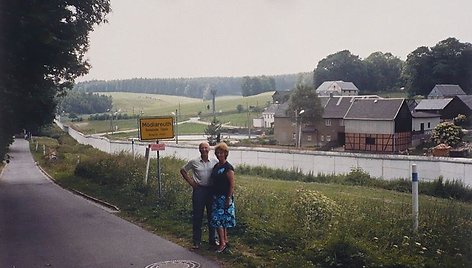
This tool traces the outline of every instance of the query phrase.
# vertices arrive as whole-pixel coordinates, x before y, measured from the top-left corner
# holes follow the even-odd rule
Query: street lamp
[[[113,118],[113,114],[111,110],[112,109],[107,109],[107,112],[110,112],[110,130],[113,135],[113,120],[112,116]]]
[[[297,130],[298,133],[297,138],[297,144],[296,142],[297,147],[301,147],[301,118],[302,114],[306,111],[303,109],[302,110],[296,111]]]

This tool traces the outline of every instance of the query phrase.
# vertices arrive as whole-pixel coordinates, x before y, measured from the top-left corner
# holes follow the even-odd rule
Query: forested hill
[[[143,93],[158,94],[182,96],[207,99],[211,98],[211,90],[216,90],[217,96],[234,95],[242,95],[241,90],[241,83],[249,77],[204,77],[200,78],[180,78],[158,79],[138,78],[123,80],[108,80],[110,81],[99,80],[80,82],[75,85],[74,89],[83,92],[126,92]],[[313,73],[305,73],[301,74],[292,74],[269,76],[275,80],[275,90],[284,90],[294,88],[297,81],[311,77]]]

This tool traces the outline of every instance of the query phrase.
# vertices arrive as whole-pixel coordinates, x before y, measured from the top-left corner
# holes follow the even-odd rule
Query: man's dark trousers
[[[202,224],[205,207],[206,209],[209,234],[209,243],[211,244],[216,241],[216,233],[215,228],[210,226],[211,212],[211,196],[211,187],[199,186],[193,190],[192,198],[193,214],[192,218],[193,224],[193,241],[194,245],[200,245],[201,241],[202,231]]]

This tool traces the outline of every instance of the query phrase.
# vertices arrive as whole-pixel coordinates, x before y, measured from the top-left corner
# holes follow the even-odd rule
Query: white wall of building
[[[393,121],[375,121],[375,122],[368,120],[356,120],[344,119],[345,131],[347,133],[355,133],[378,134],[393,134],[395,126]]]
[[[440,118],[438,117],[434,118],[413,118],[412,121],[412,125],[413,131],[420,131],[421,129],[421,125],[423,122],[424,126],[424,130],[427,131],[434,129],[440,122]]]

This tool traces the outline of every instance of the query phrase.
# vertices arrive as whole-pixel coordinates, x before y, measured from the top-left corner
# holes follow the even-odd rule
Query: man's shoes
[[[192,247],[193,250],[196,250],[200,248],[200,244],[198,243],[194,243]]]

